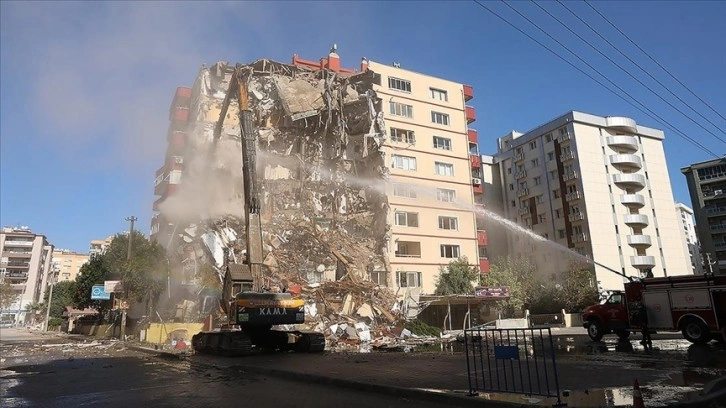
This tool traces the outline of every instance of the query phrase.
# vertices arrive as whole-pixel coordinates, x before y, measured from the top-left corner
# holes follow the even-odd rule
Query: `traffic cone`
[[[634,382],[633,391],[633,402],[632,404],[633,408],[645,408],[645,407],[642,395],[637,378],[636,378]]]

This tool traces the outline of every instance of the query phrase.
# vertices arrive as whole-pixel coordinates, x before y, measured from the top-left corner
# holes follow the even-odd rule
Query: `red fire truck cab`
[[[587,329],[589,337],[594,341],[600,341],[605,334],[615,333],[622,339],[627,339],[632,331],[638,331],[642,329],[635,312],[642,306],[646,311],[649,331],[680,331],[687,340],[694,343],[705,343],[713,339],[726,342],[726,276],[718,276],[707,274],[652,278],[647,278],[625,283],[625,290],[613,292],[604,303],[590,306],[582,313],[583,326]]]

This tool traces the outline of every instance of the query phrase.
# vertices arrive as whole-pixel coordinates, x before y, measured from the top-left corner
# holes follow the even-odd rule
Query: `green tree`
[[[76,281],[62,281],[57,283],[53,287],[53,295],[50,308],[50,317],[61,318],[66,309],[66,306],[74,306],[74,295],[76,291]],[[44,304],[47,305],[50,291],[50,289],[47,289],[44,296]]]
[[[26,304],[25,308],[30,316],[30,321],[34,323],[38,320],[44,319],[44,313],[41,313],[46,310],[44,303],[36,302],[31,302],[33,303]]]
[[[439,295],[465,294],[469,295],[474,293],[474,287],[471,282],[478,280],[480,274],[478,268],[469,265],[467,257],[464,256],[450,262],[448,267],[441,267],[437,281],[436,288],[434,294]]]
[[[10,281],[6,279],[0,285],[0,310],[4,310],[10,308],[17,300],[20,294],[12,288]]]
[[[500,286],[509,288],[510,297],[504,300],[498,300],[496,303],[497,308],[501,311],[504,317],[510,317],[524,310],[525,306],[531,303],[536,289],[538,285],[534,279],[534,266],[525,258],[513,258],[509,256],[497,258],[490,267],[490,272],[482,276],[481,284],[485,286]]]
[[[585,307],[599,302],[599,293],[592,268],[586,265],[578,264],[573,264],[569,270],[565,273],[561,291],[564,308],[569,312],[581,312]]]
[[[103,316],[111,307],[111,300],[91,300],[92,287],[95,285],[103,285],[105,280],[110,280],[109,276],[110,274],[103,255],[97,255],[90,258],[81,268],[75,282],[75,289],[72,295],[72,300],[74,307],[79,309],[92,308],[96,310]]]

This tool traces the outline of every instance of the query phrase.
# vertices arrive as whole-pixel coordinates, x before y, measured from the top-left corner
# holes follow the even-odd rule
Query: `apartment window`
[[[563,229],[559,229],[557,230],[558,236],[561,239],[565,238],[565,230]]]
[[[458,219],[455,217],[443,216],[439,216],[438,219],[439,223],[439,227],[440,229],[449,230],[458,230]]]
[[[569,165],[564,166],[564,169],[563,167],[564,174],[568,174],[573,172],[574,170],[574,169],[573,165],[569,164]]]
[[[579,206],[571,206],[570,209],[570,213],[573,214],[579,214],[580,212]]]
[[[547,153],[547,160],[550,161],[554,160],[555,159],[555,155],[554,151],[552,151]]]
[[[429,88],[430,93],[430,97],[433,99],[443,101],[448,101],[448,96],[447,91],[434,88]]]
[[[449,125],[449,116],[450,115],[442,113],[433,111],[431,113],[431,119],[433,123],[435,123],[443,125]]]
[[[410,81],[393,77],[389,77],[388,80],[389,89],[395,89],[401,91],[411,93],[411,83]]]
[[[526,189],[528,186],[526,181],[522,182],[519,183],[519,188],[522,189]]]
[[[408,198],[417,198],[417,193],[415,189],[411,187],[405,185],[399,184],[393,184],[393,192],[394,196]]]
[[[509,190],[512,191],[514,190],[514,185],[515,184],[511,183],[509,185]]]
[[[554,214],[555,212],[555,217],[556,219],[560,219],[562,214],[562,213],[561,209],[555,209]]]
[[[583,233],[583,231],[582,226],[577,225],[573,227],[573,232],[575,235],[579,235]]]
[[[419,227],[418,218],[418,213],[408,212],[395,212],[395,225],[400,226],[415,227]]]
[[[511,200],[510,203],[511,207],[516,207],[516,202],[515,200]]]
[[[543,214],[539,214],[538,217],[539,223],[542,223],[546,221],[546,216]]]
[[[562,155],[569,155],[571,152],[571,148],[568,144],[568,146],[564,146],[562,149]]]
[[[542,194],[535,196],[536,202],[536,203],[540,204],[544,203],[543,195]]]
[[[409,118],[413,118],[413,107],[410,105],[395,102],[391,101],[389,104],[390,110],[390,114]]]
[[[396,155],[392,155],[392,168],[405,170],[409,170],[416,171],[416,158],[407,156]]]
[[[453,202],[455,199],[455,190],[437,188],[437,199],[438,201],[447,202]]]
[[[556,189],[552,191],[553,197],[554,198],[560,198],[560,190],[558,189]]]
[[[402,142],[410,144],[415,144],[415,133],[414,131],[396,128],[391,128],[390,130],[391,136],[391,140],[397,142]]]
[[[535,187],[536,186],[541,184],[541,176],[537,176],[533,178],[534,182]]]
[[[556,170],[553,170],[549,172],[550,180],[556,180],[558,179],[558,175]]]
[[[566,128],[562,128],[558,129],[559,136],[560,135],[564,135],[566,132]]]
[[[536,149],[537,145],[536,139],[535,141],[531,141],[529,144],[530,151],[531,150],[532,150]]]
[[[517,147],[515,150],[516,155],[522,154],[523,152],[523,151],[521,147]]]
[[[531,161],[532,168],[536,168],[539,167],[539,159],[537,158],[533,159]]]
[[[445,176],[453,176],[454,174],[453,164],[448,163],[436,162],[435,163],[435,174]]]
[[[552,134],[550,133],[546,135],[545,136],[545,141],[547,142],[551,142],[552,140]]]
[[[400,241],[396,243],[397,249],[395,253],[395,257],[420,258],[421,256],[421,249],[420,242]]]
[[[438,136],[433,136],[433,147],[437,149],[449,150],[453,150],[452,149],[451,139]]]
[[[507,168],[507,172],[510,176],[512,173],[512,168]]]
[[[441,257],[446,258],[459,258],[460,254],[460,246],[458,245],[441,244],[440,247]]]
[[[404,288],[409,287],[422,287],[422,276],[421,272],[405,271],[398,271],[396,277],[397,275],[397,283],[398,287]]]
[[[572,185],[568,185],[566,188],[567,193],[573,193],[577,192],[577,186],[574,184],[570,184]]]
[[[370,277],[371,282],[375,283],[377,285],[382,286],[386,286],[386,272],[384,271],[371,271],[369,275]]]

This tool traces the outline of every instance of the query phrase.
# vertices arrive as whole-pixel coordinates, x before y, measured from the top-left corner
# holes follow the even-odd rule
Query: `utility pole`
[[[44,324],[44,330],[42,331],[47,331],[48,329],[50,310],[52,303],[53,293],[54,281],[55,276],[51,271],[51,276],[49,279],[50,290],[49,295],[48,302],[45,319]]]
[[[708,263],[710,274],[713,274],[713,265],[715,264],[715,260],[713,263],[711,260],[711,254],[708,252],[706,252],[707,263]]]
[[[125,307],[124,308],[122,302],[127,302],[128,292],[127,286],[125,282],[123,283],[124,291],[124,298],[120,304],[122,308],[121,335],[121,341],[125,341],[125,335],[126,323],[127,311]],[[132,244],[134,229],[134,223],[138,220],[136,216],[131,216],[124,219],[130,222],[130,229],[128,238],[127,261],[131,261],[132,249]]]

